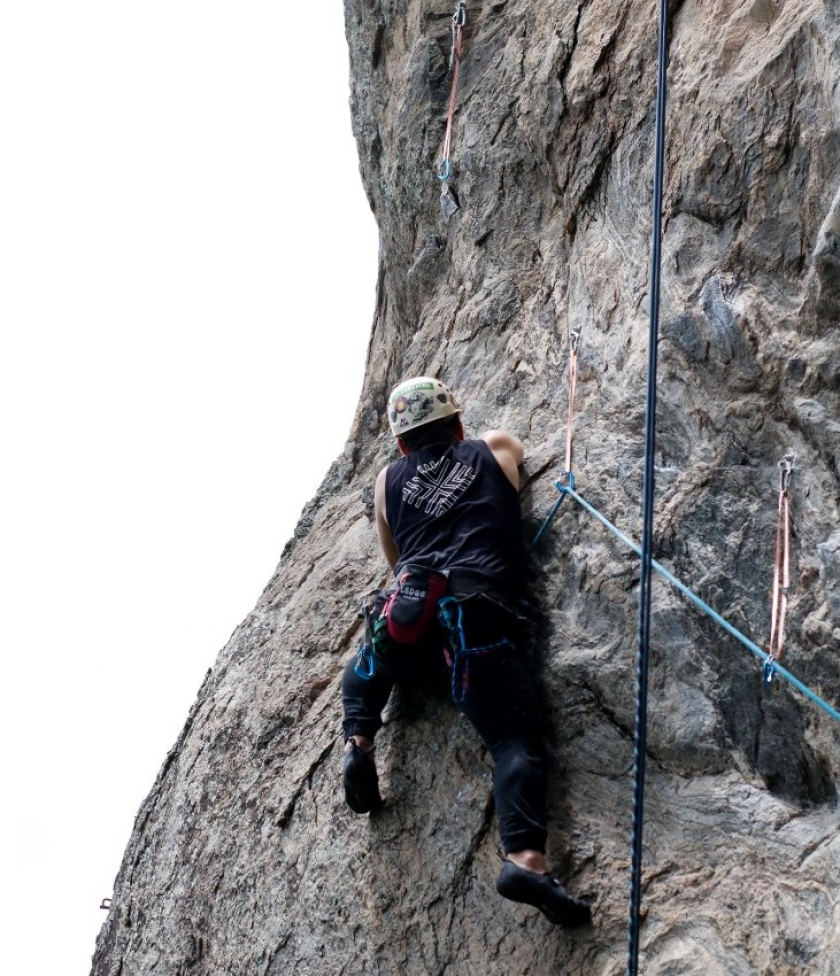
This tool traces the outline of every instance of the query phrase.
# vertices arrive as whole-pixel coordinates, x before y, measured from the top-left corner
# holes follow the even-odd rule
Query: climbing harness
[[[463,703],[469,691],[469,669],[470,659],[502,650],[506,648],[512,649],[515,645],[507,638],[488,646],[468,647],[463,624],[463,598],[449,596],[440,600],[438,605],[440,623],[449,632],[452,644],[451,651],[444,650],[447,664],[451,671],[452,699],[458,704]]]
[[[456,102],[460,63],[463,41],[463,32],[466,21],[466,3],[462,0],[457,1],[451,22],[452,38],[449,63],[449,68],[452,72],[452,81],[449,100],[445,135],[441,162],[438,167],[437,175],[442,184],[441,193],[441,209],[446,220],[459,209],[458,198],[448,184],[451,174],[450,152]]]
[[[768,656],[762,667],[762,674],[766,683],[771,684],[776,668],[776,663],[782,656],[784,644],[785,627],[790,581],[790,514],[789,485],[793,470],[794,455],[790,452],[779,462],[780,476],[777,512],[777,523],[774,560],[774,567],[771,602],[771,620]]]
[[[354,667],[355,674],[363,680],[372,680],[381,668],[388,668],[383,662],[394,649],[415,644],[423,639],[435,615],[449,635],[451,648],[444,648],[444,656],[451,671],[452,697],[458,705],[464,702],[469,692],[470,674],[470,659],[516,646],[507,636],[494,644],[472,647],[468,645],[463,619],[463,603],[479,595],[509,613],[513,613],[510,607],[488,590],[485,583],[479,591],[467,573],[456,574],[458,596],[443,596],[450,578],[423,567],[407,567],[394,588],[387,591],[372,589],[362,597],[358,616],[364,620],[364,631]]]

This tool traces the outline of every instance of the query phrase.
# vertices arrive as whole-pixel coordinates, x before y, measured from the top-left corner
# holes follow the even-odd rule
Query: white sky
[[[181,728],[207,668],[267,583],[300,512],[344,444],[359,394],[376,287],[376,230],[361,187],[349,118],[348,66],[341,4],[149,0],[3,3],[0,25],[0,458],[0,635],[2,652],[0,886],[4,971],[19,976],[88,974],[94,943],[136,813]]]

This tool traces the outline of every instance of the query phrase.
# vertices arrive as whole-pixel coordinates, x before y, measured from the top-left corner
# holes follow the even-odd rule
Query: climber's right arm
[[[518,468],[524,460],[524,447],[521,441],[511,433],[501,430],[491,430],[483,434],[481,438],[487,443],[506,476],[513,486],[519,491],[520,483]]]

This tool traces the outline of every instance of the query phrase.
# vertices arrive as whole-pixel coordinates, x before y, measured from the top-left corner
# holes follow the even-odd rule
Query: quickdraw
[[[376,675],[375,654],[375,646],[378,636],[375,632],[376,628],[372,620],[372,612],[375,599],[379,592],[379,589],[371,589],[362,598],[358,616],[364,620],[364,630],[362,643],[357,654],[357,660],[354,668],[356,675],[365,680],[370,680]]]
[[[439,180],[446,184],[451,175],[451,164],[450,157],[452,133],[457,94],[459,71],[463,40],[463,30],[466,23],[466,5],[464,0],[458,0],[452,19],[452,42],[450,54],[449,66],[453,73],[448,110],[442,157],[437,174]],[[442,205],[445,215],[447,207],[451,209],[452,203],[447,199],[445,204],[443,200],[452,194],[445,184],[442,190]],[[455,209],[457,209],[457,199],[455,199]]]
[[[776,669],[775,664],[781,657],[783,652],[790,580],[790,510],[789,487],[793,471],[794,454],[788,453],[778,464],[780,470],[773,580],[771,600],[771,619],[768,657],[762,668],[762,675],[765,682],[771,683]]]
[[[578,375],[578,360],[579,332],[571,330],[569,335],[570,357],[569,398],[567,417],[566,452],[565,463],[565,474],[572,475],[573,444],[573,408],[576,391]]]

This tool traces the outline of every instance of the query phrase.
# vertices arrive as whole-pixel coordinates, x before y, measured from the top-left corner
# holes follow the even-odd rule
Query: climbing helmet
[[[388,400],[388,417],[392,433],[397,437],[413,429],[432,422],[460,414],[460,407],[453,393],[443,382],[430,377],[422,376],[405,380],[393,389]]]

